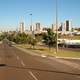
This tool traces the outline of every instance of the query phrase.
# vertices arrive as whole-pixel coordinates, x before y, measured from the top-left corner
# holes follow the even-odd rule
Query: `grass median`
[[[34,49],[30,47],[32,46],[28,45],[22,44],[23,45],[18,45],[16,46],[21,47],[25,49],[30,50],[38,54],[42,54],[51,56],[64,57],[69,57],[76,58],[80,58],[80,51],[78,50],[71,49],[73,50],[67,49],[59,49],[57,54],[56,52],[56,49],[54,48],[53,47],[50,51],[48,47],[40,46],[39,45],[35,46],[35,48]]]

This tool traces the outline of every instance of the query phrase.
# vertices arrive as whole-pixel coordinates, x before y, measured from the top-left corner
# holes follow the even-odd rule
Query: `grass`
[[[66,36],[61,36],[61,38],[66,39],[71,39],[76,40],[80,40],[80,35],[76,36],[78,35],[74,36],[71,36],[70,35]]]
[[[57,56],[64,57],[69,57],[80,58],[80,52],[72,51],[68,50],[70,51],[66,50],[59,50],[58,54],[57,55]]]
[[[55,56],[62,57],[67,57],[80,58],[80,51],[73,50],[75,51],[72,50],[69,50],[59,49],[57,54],[56,55],[56,50],[57,49],[53,48],[50,50],[46,47],[42,46],[38,46],[38,44],[34,49],[29,46],[31,45],[26,45],[22,44],[24,45],[17,45],[20,47],[33,51],[38,53],[39,54],[43,54],[51,56]]]

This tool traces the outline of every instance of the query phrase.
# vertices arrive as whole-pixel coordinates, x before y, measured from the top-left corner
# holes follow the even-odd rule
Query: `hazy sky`
[[[5,29],[5,30],[8,29],[15,29],[17,28],[19,23],[21,20],[22,19],[25,21],[25,25],[29,25],[30,24],[30,20],[31,18],[29,14],[32,13],[33,15],[32,14],[33,23],[40,22],[45,25],[52,25],[50,24],[55,23],[55,12],[56,0],[0,0],[0,30]],[[74,26],[75,26],[79,27],[80,25],[80,0],[58,0],[58,18],[59,22],[65,22],[63,21],[70,19],[68,20],[72,20]],[[24,17],[22,18],[20,17]]]

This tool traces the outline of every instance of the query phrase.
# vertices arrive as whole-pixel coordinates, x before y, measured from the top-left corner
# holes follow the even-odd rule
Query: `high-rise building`
[[[65,23],[66,31],[71,31],[71,22],[68,20],[66,20],[66,25]]]
[[[69,21],[67,19],[66,24],[66,31],[69,31]]]
[[[40,31],[41,27],[40,29],[40,23],[36,23],[36,31]]]
[[[52,23],[52,31],[54,31],[54,25]]]
[[[58,31],[62,31],[63,29],[63,23],[61,23],[60,27],[59,25]]]
[[[19,32],[22,33],[24,32],[24,22],[22,22],[20,23]]]
[[[32,26],[30,24],[30,31],[32,31]]]
[[[52,30],[53,32],[56,31],[56,25],[54,24],[52,24]]]

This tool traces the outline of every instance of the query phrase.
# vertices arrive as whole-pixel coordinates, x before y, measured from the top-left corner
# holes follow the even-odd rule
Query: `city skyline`
[[[35,1],[31,0],[8,0],[4,1],[6,0],[0,0],[0,12],[1,10],[0,15],[0,30],[13,29],[14,29],[18,28],[20,21],[23,20],[26,26],[29,25],[30,25],[31,21],[30,23],[30,19],[31,19],[29,14],[32,14],[32,19],[33,23],[39,22],[46,25],[50,26],[51,24],[55,24],[55,20],[56,22],[55,18],[56,12],[55,13],[56,9],[56,0],[33,0]],[[79,11],[80,4],[80,0],[58,0],[58,21],[60,22],[64,22],[66,20],[72,20],[73,26],[78,27],[80,26],[80,22],[79,24],[80,18],[80,9]],[[27,27],[28,29],[30,28],[28,27]]]

